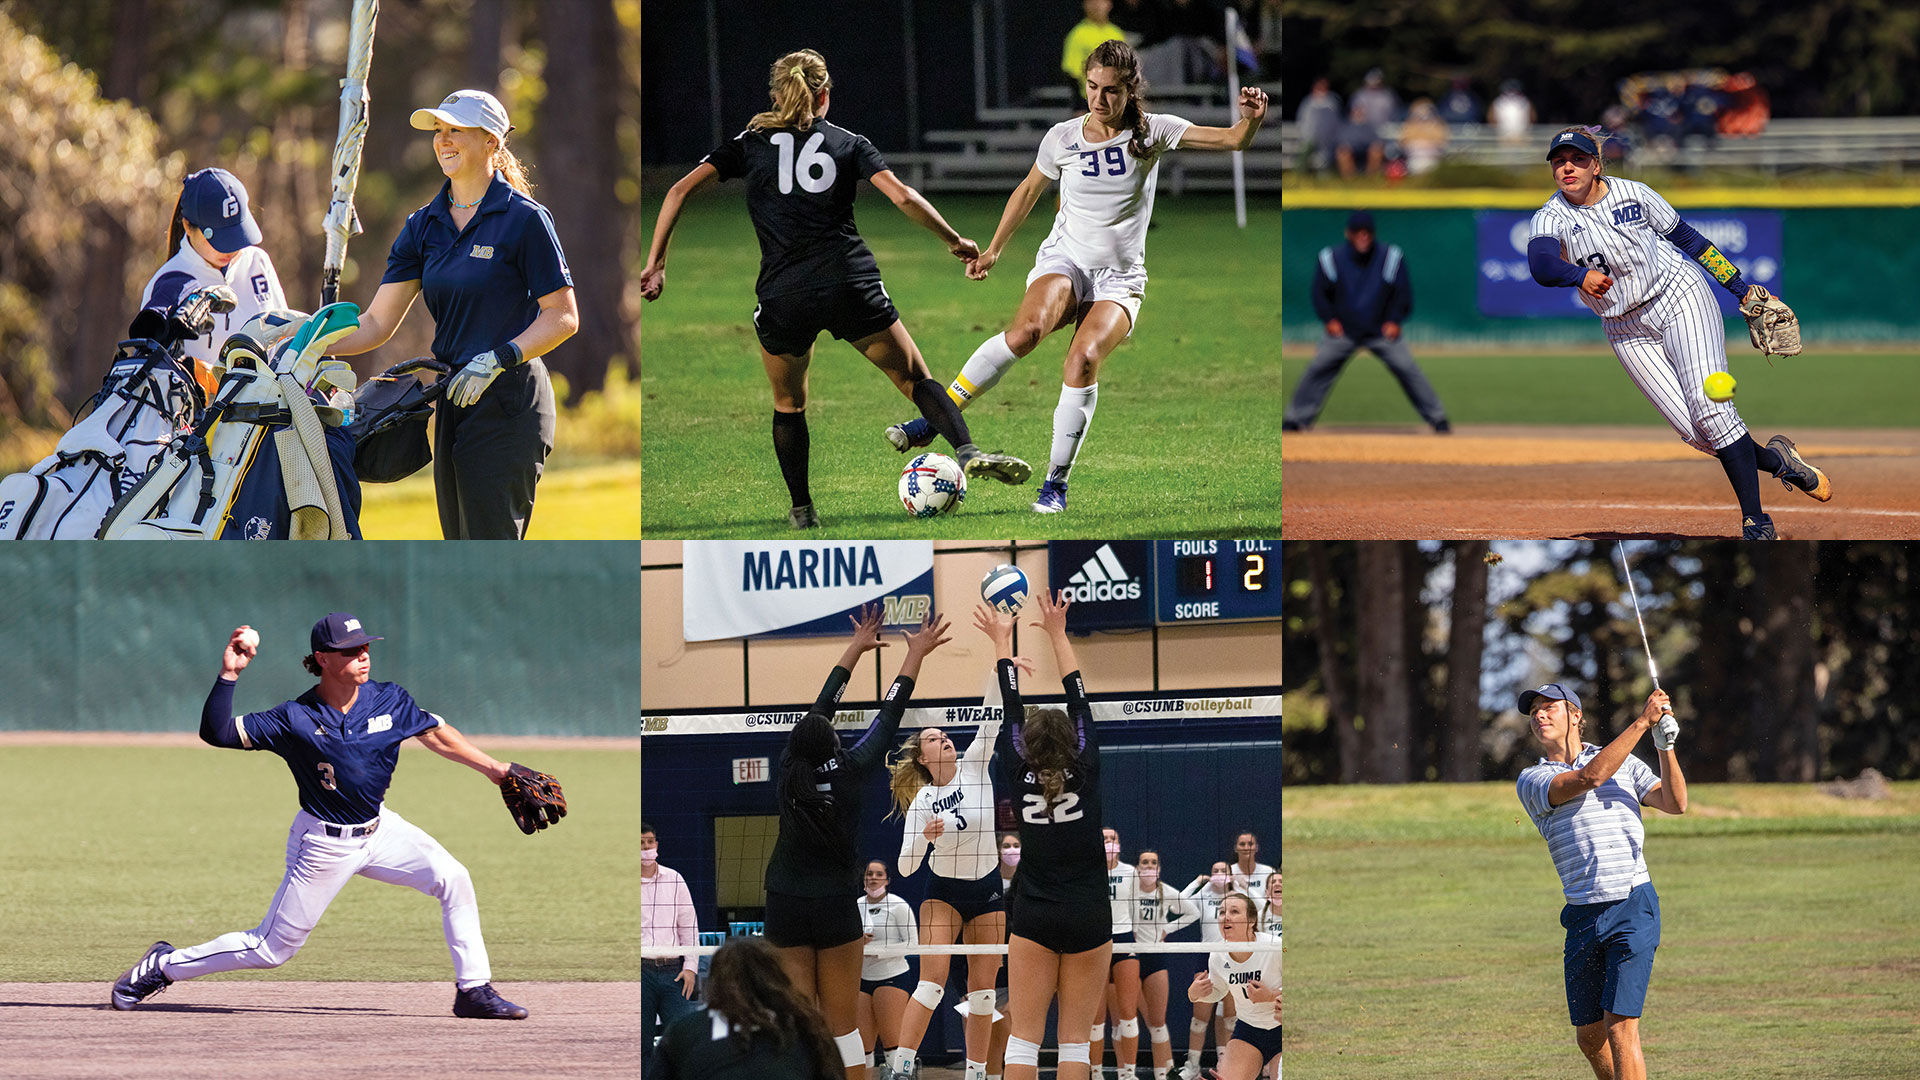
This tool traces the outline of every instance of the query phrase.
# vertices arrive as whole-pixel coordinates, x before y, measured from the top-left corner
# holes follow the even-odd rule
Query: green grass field
[[[1280,450],[1277,427],[1279,212],[1272,202],[1250,206],[1248,229],[1235,229],[1230,200],[1161,192],[1148,242],[1151,279],[1137,333],[1104,364],[1095,425],[1074,471],[1068,513],[1045,518],[1028,510],[1039,478],[1018,490],[989,481],[971,485],[965,505],[952,517],[918,522],[902,513],[895,488],[903,459],[883,441],[882,429],[917,413],[852,347],[825,335],[816,343],[810,390],[811,489],[827,535],[870,537],[1101,537],[1275,535],[1280,527]],[[771,398],[750,320],[760,255],[744,203],[727,186],[692,201],[675,232],[665,295],[644,308],[646,535],[653,538],[785,536],[788,499],[770,444]],[[857,205],[861,230],[878,258],[890,294],[938,381],[948,382],[980,342],[1003,329],[1017,308],[1034,252],[1052,224],[1050,207],[1037,207],[987,282],[970,282],[939,243],[869,191]],[[1068,332],[1049,338],[965,415],[979,446],[1016,453],[1044,473]],[[934,202],[961,233],[988,242],[1005,198],[941,196]],[[649,238],[658,200],[642,208]]]
[[[1430,352],[1414,347],[1415,357],[1434,385],[1453,423],[1519,423],[1664,425],[1664,421],[1624,372],[1596,328],[1592,350],[1551,354]],[[1911,427],[1916,421],[1912,382],[1915,353],[1836,352],[1777,359],[1771,369],[1757,354],[1736,358],[1733,373],[1738,381],[1735,403],[1749,421],[1771,430],[1791,431],[1796,427]],[[1420,424],[1420,418],[1384,365],[1369,353],[1356,353],[1341,376],[1321,417],[1320,423]],[[1289,348],[1284,365],[1284,391],[1289,396],[1311,360],[1311,348]]]
[[[641,467],[638,460],[555,468],[550,464],[538,486],[533,517],[527,540],[632,539],[640,535],[641,520],[640,497]],[[442,538],[430,467],[400,483],[363,485],[362,534],[373,540],[438,540]]]
[[[1288,914],[1288,1064],[1318,1080],[1466,1075],[1518,1080],[1590,1076],[1574,1044],[1564,1002],[1560,885],[1543,843],[1521,810],[1510,781],[1483,784],[1289,788],[1283,821],[1295,886]],[[1650,1075],[1711,1079],[1911,1077],[1920,1058],[1920,926],[1914,897],[1920,886],[1920,783],[1904,783],[1888,801],[1855,802],[1818,795],[1807,785],[1693,785],[1690,813],[1677,819],[1648,810],[1647,861],[1662,902],[1663,936],[1641,1029]]]
[[[298,808],[293,781],[278,757],[208,749],[8,746],[4,755],[18,782],[1,792],[0,908],[7,931],[0,939],[0,979],[41,982],[100,980],[102,989],[158,938],[183,946],[257,926],[282,877],[288,824]],[[495,788],[477,773],[411,747],[402,754],[388,805],[441,842],[473,873],[493,973],[498,980],[631,981],[638,969],[639,919],[633,827],[639,816],[637,752],[611,750],[536,750],[520,758],[562,779],[571,810],[563,823],[529,837],[517,831]],[[280,969],[212,977],[297,980],[452,981],[437,901],[412,890],[356,878],[338,896],[300,954]]]

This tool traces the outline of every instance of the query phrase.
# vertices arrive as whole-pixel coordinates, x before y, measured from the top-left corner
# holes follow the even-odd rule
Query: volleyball
[[[1004,564],[995,568],[984,577],[981,584],[981,597],[991,606],[1007,614],[1016,613],[1029,596],[1029,583],[1026,574],[1015,566]]]

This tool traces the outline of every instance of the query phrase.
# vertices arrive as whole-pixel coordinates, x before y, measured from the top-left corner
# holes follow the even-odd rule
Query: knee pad
[[[1149,1027],[1150,1042],[1154,1043],[1170,1043],[1170,1034],[1168,1026],[1163,1026]]]
[[[1059,1047],[1059,1062],[1063,1063],[1074,1062],[1091,1064],[1090,1043],[1061,1043]]]
[[[1004,1055],[1004,1063],[1009,1066],[1016,1065],[1039,1066],[1039,1044],[1009,1035]]]
[[[1114,1024],[1116,1038],[1137,1038],[1139,1034],[1139,1024],[1137,1018],[1129,1018]]]
[[[1090,1042],[1100,1042],[1104,1041],[1105,1035],[1105,1023],[1092,1025],[1090,1033]]]
[[[936,1011],[944,995],[944,986],[929,981],[920,981],[911,996],[912,1000],[924,1006],[930,1011]]]
[[[838,1049],[843,1066],[851,1068],[860,1066],[867,1061],[867,1056],[860,1033],[856,1030],[834,1037],[834,1043]]]
[[[993,1014],[996,995],[994,989],[986,989],[969,993],[966,1000],[968,1012],[974,1016],[981,1016],[991,1018]]]

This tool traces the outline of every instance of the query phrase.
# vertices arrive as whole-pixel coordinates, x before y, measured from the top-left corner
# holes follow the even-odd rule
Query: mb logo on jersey
[[[1636,202],[1629,202],[1613,211],[1613,224],[1619,225],[1631,222],[1639,222],[1644,220],[1641,205]]]
[[[1072,601],[1080,603],[1104,601],[1137,600],[1143,595],[1140,579],[1125,569],[1110,545],[1102,545],[1069,580],[1067,588],[1063,591]]]
[[[470,257],[482,259],[491,259],[494,254],[494,247],[490,245],[481,245],[475,244],[470,251]]]

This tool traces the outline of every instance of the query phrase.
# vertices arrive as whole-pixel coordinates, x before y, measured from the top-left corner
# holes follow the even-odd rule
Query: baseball
[[[1715,372],[1706,376],[1703,383],[1704,392],[1709,399],[1718,402],[1730,401],[1735,395],[1736,381],[1728,372]]]
[[[244,627],[240,632],[238,642],[241,649],[250,655],[257,652],[260,642],[260,637],[257,631]]]

